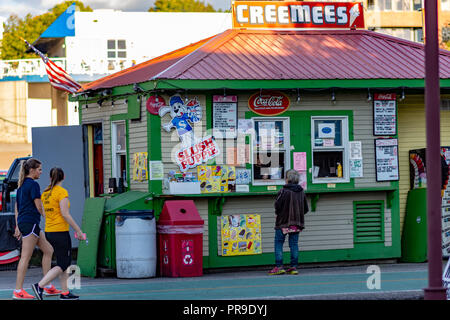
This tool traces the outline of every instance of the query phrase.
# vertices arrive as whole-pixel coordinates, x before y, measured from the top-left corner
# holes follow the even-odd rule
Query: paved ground
[[[245,272],[234,269],[217,272],[208,272],[201,277],[189,278],[174,278],[160,277],[144,279],[91,278],[81,277],[81,289],[73,290],[84,300],[220,300],[260,299],[283,300],[305,300],[314,299],[325,300],[329,299],[336,300],[373,300],[377,299],[386,300],[412,300],[423,299],[423,288],[428,287],[428,266],[425,262],[417,264],[380,264],[380,288],[369,289],[367,283],[372,273],[366,273],[369,265],[328,267],[302,267],[299,275],[268,276],[266,269],[256,268]],[[0,271],[0,299],[10,299],[15,285],[15,271]],[[24,288],[31,294],[31,284],[38,281],[41,276],[41,268],[32,268],[28,270]],[[368,282],[376,286],[376,281],[370,281]],[[59,287],[58,280],[54,284]]]

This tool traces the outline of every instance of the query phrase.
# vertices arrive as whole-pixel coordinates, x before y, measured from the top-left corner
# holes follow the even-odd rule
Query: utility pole
[[[426,150],[427,172],[427,214],[428,248],[428,288],[424,288],[424,296],[425,300],[446,300],[446,290],[443,286],[442,275],[442,247],[441,196],[441,173],[440,150],[440,95],[438,29],[438,0],[425,0],[425,72],[425,98],[426,120],[426,137],[427,143]]]

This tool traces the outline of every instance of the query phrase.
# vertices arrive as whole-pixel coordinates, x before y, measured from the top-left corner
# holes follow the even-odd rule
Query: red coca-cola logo
[[[273,116],[278,115],[284,112],[289,108],[290,102],[289,98],[283,93],[278,91],[264,91],[253,94],[248,102],[249,109],[257,114],[265,116]]]
[[[374,95],[374,100],[395,100],[396,98],[396,94],[394,93],[377,93],[375,94]]]
[[[147,99],[146,106],[148,112],[154,115],[158,115],[158,112],[160,108],[166,105],[164,98],[158,95],[152,95]]]

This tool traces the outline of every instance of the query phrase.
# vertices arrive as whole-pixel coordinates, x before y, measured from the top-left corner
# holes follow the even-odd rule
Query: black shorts
[[[57,264],[64,272],[71,264],[72,258],[71,253],[72,253],[70,233],[67,231],[63,232],[46,232],[45,235],[48,241],[52,246],[54,250],[54,253],[56,257]]]
[[[28,223],[18,223],[18,228],[22,235],[22,238],[25,238],[33,234],[34,235],[39,238],[40,232],[41,231],[39,225],[40,224]]]

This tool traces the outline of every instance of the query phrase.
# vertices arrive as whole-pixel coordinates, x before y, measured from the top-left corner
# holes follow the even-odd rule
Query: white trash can
[[[156,276],[157,251],[156,248],[156,224],[153,212],[152,210],[142,211],[128,211],[122,210],[117,213],[115,226],[116,246],[116,266],[118,278],[147,278]]]

